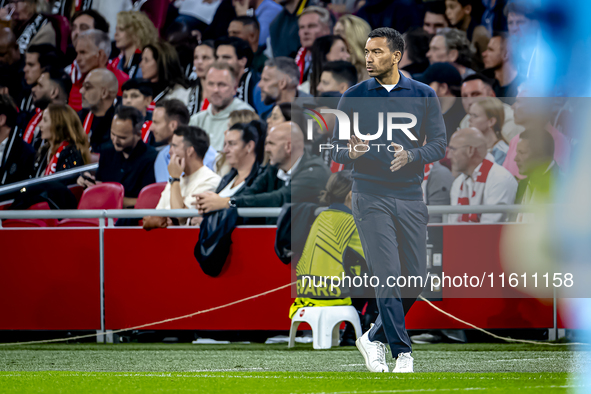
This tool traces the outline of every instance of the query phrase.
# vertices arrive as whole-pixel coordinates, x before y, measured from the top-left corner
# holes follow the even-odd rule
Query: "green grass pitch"
[[[323,351],[314,351],[310,345],[298,345],[293,349],[287,349],[285,345],[202,345],[180,344],[131,344],[114,345],[92,344],[72,344],[0,347],[0,393],[154,393],[177,392],[208,393],[397,393],[453,392],[520,393],[566,393],[578,388],[590,392],[575,379],[576,373],[589,366],[591,352],[577,351],[568,346],[555,347],[538,345],[496,344],[453,344],[419,345],[414,346],[415,373],[402,375],[390,373],[374,374],[367,372],[363,364],[363,358],[355,348],[335,348]]]

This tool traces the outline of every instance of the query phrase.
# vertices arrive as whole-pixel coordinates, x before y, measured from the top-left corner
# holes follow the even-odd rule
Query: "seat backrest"
[[[77,203],[79,203],[82,195],[84,191],[84,188],[81,186],[76,184],[72,184],[67,186],[70,191],[76,198]]]
[[[162,192],[166,186],[167,182],[162,182],[160,183],[155,183],[147,186],[142,189],[139,194],[138,199],[135,205],[135,209],[155,209],[160,199]]]
[[[46,202],[39,202],[41,203],[37,203],[29,207],[28,210],[50,210],[49,204]]]
[[[124,188],[121,184],[112,182],[106,182],[87,188],[82,195],[77,209],[123,209]]]

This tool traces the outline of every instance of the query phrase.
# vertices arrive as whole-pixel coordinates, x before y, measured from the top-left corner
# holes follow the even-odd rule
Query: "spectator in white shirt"
[[[492,155],[487,155],[487,145],[486,140],[481,132],[474,128],[460,129],[453,134],[448,146],[450,159],[452,164],[452,172],[460,174],[452,184],[451,195],[451,205],[510,205],[514,203],[517,190],[517,182],[510,172],[494,162]],[[491,214],[451,214],[448,218],[448,223],[495,223],[507,221],[507,214],[501,213]]]
[[[190,207],[194,200],[193,195],[204,192],[216,190],[221,178],[211,170],[203,164],[203,159],[209,147],[209,139],[206,133],[201,128],[181,125],[175,129],[170,146],[171,159],[168,166],[169,180],[155,209],[185,209]]]

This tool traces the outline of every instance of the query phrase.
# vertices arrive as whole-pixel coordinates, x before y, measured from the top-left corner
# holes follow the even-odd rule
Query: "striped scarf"
[[[475,182],[471,185],[465,181],[470,177],[466,177],[463,181],[460,187],[460,193],[458,197],[457,205],[482,205],[483,201],[485,185],[490,171],[494,164],[493,162],[485,158],[482,163],[476,168],[475,172],[479,172]],[[461,214],[459,221],[462,222],[469,222],[476,223],[480,222],[480,214]]]

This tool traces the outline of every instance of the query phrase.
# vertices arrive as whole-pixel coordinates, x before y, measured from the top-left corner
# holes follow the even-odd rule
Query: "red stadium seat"
[[[76,197],[77,203],[79,203],[81,198],[84,191],[84,188],[81,186],[76,184],[72,184],[67,186],[70,191]]]
[[[108,182],[87,188],[82,195],[78,207],[79,210],[105,209],[123,209],[124,187],[118,183]],[[58,223],[58,227],[99,227],[99,219],[64,219]]]
[[[7,201],[0,202],[0,210],[8,210],[14,201],[15,200],[5,200]]]
[[[27,227],[56,227],[58,223],[58,219],[8,219],[3,221],[2,226],[10,228]],[[51,210],[47,202],[40,202],[29,207],[28,210]]]
[[[135,205],[135,209],[155,209],[160,199],[162,192],[166,186],[167,182],[162,182],[160,183],[155,183],[147,186],[142,189],[139,194],[138,199]]]

